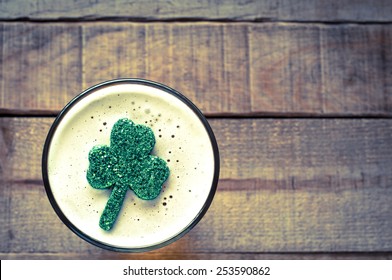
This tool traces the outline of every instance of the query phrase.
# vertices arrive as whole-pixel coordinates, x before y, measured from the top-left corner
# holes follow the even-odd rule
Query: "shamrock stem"
[[[100,220],[99,224],[101,228],[107,231],[111,229],[114,224],[121,209],[128,187],[126,187],[120,186],[116,184],[114,186],[108,201],[102,214]]]

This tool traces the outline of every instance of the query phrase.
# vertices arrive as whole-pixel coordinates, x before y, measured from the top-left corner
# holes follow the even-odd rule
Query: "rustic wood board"
[[[97,250],[93,252],[67,253],[0,253],[0,259],[5,260],[36,260],[34,259],[55,260],[61,259],[70,260],[111,260],[109,259],[118,260],[392,260],[392,253],[385,252],[367,253],[355,252],[357,253],[269,253],[191,253],[178,250],[171,252],[165,248],[157,251],[142,253],[124,253],[110,252],[101,250]]]
[[[160,251],[164,253],[178,254],[217,253],[239,253],[314,252],[368,252],[391,251],[390,222],[392,195],[390,190],[376,187],[369,189],[334,191],[281,190],[274,191],[270,190],[233,191],[219,190],[209,211],[200,223],[185,237]],[[10,203],[2,203],[2,208],[8,206],[7,211],[2,209],[1,221],[4,225],[0,231],[2,241],[1,252],[8,253],[87,254],[92,254],[102,251],[83,241],[66,228],[56,216],[47,199],[42,185],[11,184],[3,186],[1,199]]]
[[[234,180],[239,180],[246,190],[261,188],[294,189],[299,188],[312,189],[316,188],[327,189],[332,188],[339,189],[368,187],[374,185],[385,188],[392,184],[392,119],[262,119],[219,119],[209,119],[220,147],[221,163],[220,179],[228,181],[225,185],[228,189]],[[40,183],[41,178],[41,159],[43,145],[53,118],[0,118],[0,148],[2,179],[7,181]]]
[[[378,0],[374,1],[368,0],[355,1],[345,0],[322,1],[306,0],[291,1],[287,0],[231,0],[219,1],[201,0],[197,1],[189,0],[157,0],[153,1],[137,0],[121,0],[114,3],[101,0],[92,1],[86,0],[81,1],[41,0],[26,1],[22,0],[15,0],[11,1],[1,1],[0,6],[0,19],[59,20],[70,19],[77,20],[117,19],[130,20],[199,20],[266,21],[324,21],[333,22],[350,21],[363,22],[374,21],[378,22],[391,21],[392,17],[392,9],[389,0]]]
[[[123,77],[135,77],[149,79],[164,83],[184,93],[208,116],[232,115],[311,116],[392,116],[392,28],[388,25],[316,25],[269,23],[106,23],[63,23],[53,24],[31,23],[0,23],[1,36],[0,49],[0,113],[15,115],[35,114],[42,115],[54,115],[73,97],[86,88],[102,81]]]
[[[0,225],[0,259],[392,259],[392,6],[389,0],[319,0],[229,0],[221,1],[199,0],[132,0],[106,1],[15,0],[0,2]],[[218,140],[221,157],[221,170],[218,190],[211,208],[199,224],[185,237],[166,247],[149,253],[133,254],[120,254],[99,249],[85,242],[72,233],[55,214],[46,196],[41,176],[41,160],[43,144],[54,116],[79,92],[99,82],[120,77],[144,78],[164,83],[184,93],[207,115]]]
[[[392,119],[222,119],[209,119],[218,141],[221,153],[221,174],[217,194],[211,207],[201,222],[186,236],[177,242],[152,254],[136,255],[141,258],[159,258],[166,254],[170,257],[192,258],[214,256],[220,257],[235,254],[264,258],[262,254],[297,252],[301,253],[364,252],[390,252],[392,248],[391,228],[392,200],[392,148]],[[41,180],[41,149],[48,130],[54,118],[0,118],[1,189],[0,234],[0,252],[4,258],[35,255],[72,257],[80,254],[88,258],[100,258],[107,253],[84,242],[69,231],[56,216],[47,199]]]

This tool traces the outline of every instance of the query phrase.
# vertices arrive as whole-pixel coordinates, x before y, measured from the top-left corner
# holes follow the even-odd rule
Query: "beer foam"
[[[210,195],[214,179],[214,174],[219,167],[215,166],[214,149],[207,130],[198,115],[189,106],[176,96],[160,88],[136,83],[114,83],[94,89],[73,102],[55,128],[48,151],[47,160],[48,180],[54,199],[60,210],[72,224],[76,228],[90,239],[112,247],[135,249],[155,246],[172,239],[187,229],[195,220],[205,206]],[[94,189],[87,183],[86,174],[89,165],[88,154],[92,147],[98,145],[110,145],[110,132],[115,122],[122,118],[131,119],[134,123],[148,126],[153,130],[156,140],[155,146],[151,153],[165,160],[170,170],[170,174],[159,196],[153,200],[141,200],[129,189],[114,227],[108,232],[99,228],[99,220],[112,189]]]

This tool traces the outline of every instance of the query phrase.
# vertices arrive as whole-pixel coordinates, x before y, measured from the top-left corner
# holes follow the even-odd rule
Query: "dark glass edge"
[[[44,144],[42,159],[42,173],[45,190],[49,200],[54,210],[60,219],[71,231],[84,240],[98,247],[108,250],[119,252],[145,252],[158,249],[166,246],[176,241],[181,238],[194,228],[203,217],[209,208],[212,202],[216,192],[219,178],[220,168],[220,158],[218,145],[212,129],[203,113],[189,99],[179,92],[172,88],[160,83],[144,79],[134,78],[122,78],[113,80],[106,81],[93,86],[83,91],[72,99],[59,113],[51,126]],[[206,130],[212,146],[214,157],[214,174],[210,191],[206,201],[194,220],[189,223],[187,227],[175,236],[161,243],[147,247],[137,248],[115,247],[96,240],[82,232],[64,215],[56,201],[50,187],[48,172],[47,168],[48,160],[48,154],[52,138],[58,126],[63,118],[72,107],[80,100],[86,96],[101,88],[123,83],[140,84],[157,88],[175,96],[185,103],[199,118]]]

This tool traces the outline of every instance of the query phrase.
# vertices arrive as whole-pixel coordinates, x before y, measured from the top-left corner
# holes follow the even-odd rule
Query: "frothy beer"
[[[172,89],[160,84],[144,80],[124,79],[106,82],[90,88],[73,99],[59,114],[50,130],[45,144],[43,158],[43,175],[46,190],[51,203],[61,220],[75,233],[87,241],[103,248],[121,251],[145,251],[161,247],[175,241],[191,229],[201,218],[207,210],[215,193],[219,172],[219,157],[217,144],[210,126],[199,110],[184,96]],[[111,129],[118,119],[130,119],[133,123],[148,126],[153,131],[156,142],[151,154],[164,160],[170,170],[170,175],[163,184],[160,194],[153,200],[145,200],[138,198],[130,188],[127,192],[123,204],[113,228],[109,232],[101,229],[98,222],[111,193],[111,189],[95,189],[87,182],[86,173],[89,167],[88,153],[94,146],[105,145],[109,146]]]

